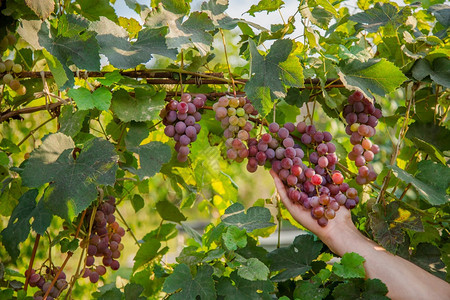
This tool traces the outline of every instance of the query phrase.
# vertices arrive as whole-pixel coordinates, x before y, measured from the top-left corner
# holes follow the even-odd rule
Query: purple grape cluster
[[[376,108],[370,100],[364,97],[362,93],[357,91],[349,96],[348,100],[349,104],[344,107],[343,115],[348,125],[346,127],[346,132],[350,137],[350,141],[353,146],[352,151],[348,153],[348,158],[355,162],[356,167],[358,167],[358,174],[355,179],[358,184],[362,185],[376,180],[377,175],[370,163],[374,158],[374,155],[378,153],[380,149],[378,145],[372,143],[369,138],[375,135],[376,131],[375,128],[378,123],[378,119],[382,117],[382,113],[380,109]]]
[[[331,141],[332,137],[330,133],[317,131],[313,125],[308,126],[303,122],[299,122],[296,127],[293,123],[286,123],[281,127],[276,123],[270,123],[269,132],[262,135],[259,140],[253,138],[249,139],[249,153],[247,167],[248,172],[255,172],[258,166],[265,165],[268,160],[272,168],[278,175],[287,188],[287,194],[291,201],[302,205],[306,208],[311,210],[311,214],[320,226],[327,226],[328,220],[334,218],[341,205],[345,205],[349,209],[353,208],[359,201],[356,190],[344,183],[343,175],[334,168],[338,158],[335,153],[336,147]],[[301,133],[300,142],[312,150],[307,159],[308,159],[309,168],[303,161],[305,154],[300,145],[295,143],[295,133]]]
[[[46,267],[46,271],[45,274],[38,274],[35,269],[31,269],[29,280],[29,285],[32,287],[38,287],[39,289],[33,296],[33,300],[42,300],[45,294],[51,286],[51,283],[56,275],[59,269],[55,267],[53,269]],[[57,280],[55,284],[52,288],[47,298],[49,300],[56,299],[60,294],[64,290],[68,287],[68,283],[66,280],[66,274],[62,271],[59,275]],[[25,276],[28,276],[28,269],[25,273]]]
[[[251,115],[257,115],[258,113],[250,101],[244,97],[232,97],[222,96],[213,106],[216,120],[220,121],[221,125],[224,130],[224,136],[226,140],[225,144],[227,148],[227,158],[241,163],[249,154],[249,150],[245,143],[250,139],[250,132],[253,128],[253,124],[248,121]]]
[[[177,158],[180,162],[185,162],[187,159],[190,152],[189,144],[195,141],[202,127],[198,123],[202,118],[201,114],[198,110],[204,107],[206,100],[206,96],[202,94],[197,94],[193,100],[191,94],[185,93],[181,95],[180,101],[175,100],[171,100],[161,112],[161,116],[163,119],[163,123],[165,126],[164,133],[169,137],[173,138],[176,142],[175,149],[178,153]]]
[[[86,267],[83,274],[83,277],[88,277],[92,283],[95,283],[100,279],[98,278],[106,273],[106,266],[109,266],[113,270],[118,270],[120,266],[119,262],[117,260],[120,256],[120,251],[122,251],[125,246],[121,243],[121,239],[125,234],[125,230],[116,222],[114,214],[116,198],[111,196],[110,195],[108,200],[99,206],[95,214],[91,235],[86,244],[82,242],[82,246],[87,246]],[[102,265],[95,266],[95,257],[102,257]],[[85,220],[89,221],[93,212],[90,208],[86,214]]]

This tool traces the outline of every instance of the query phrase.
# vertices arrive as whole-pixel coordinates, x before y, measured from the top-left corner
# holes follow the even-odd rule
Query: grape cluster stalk
[[[375,135],[376,131],[375,127],[378,125],[378,119],[382,117],[382,113],[380,109],[376,108],[370,100],[364,97],[362,93],[357,91],[349,96],[348,103],[343,110],[343,115],[346,120],[347,124],[345,131],[350,137],[350,141],[353,146],[352,151],[348,153],[348,158],[355,163],[355,166],[359,168],[358,173],[355,179],[358,184],[363,185],[376,180],[377,174],[370,163],[374,159],[374,155],[379,153],[380,149],[378,145],[372,143],[369,138]]]
[[[121,242],[121,238],[125,235],[125,230],[117,223],[114,215],[116,198],[110,195],[108,200],[100,205],[95,213],[92,231],[89,239],[82,242],[82,246],[87,247],[86,267],[83,273],[83,277],[88,277],[92,283],[95,283],[100,279],[98,278],[106,273],[106,267],[109,267],[113,270],[119,270],[120,264],[117,260],[120,256],[120,252],[123,250],[124,246]],[[90,220],[93,211],[89,209],[86,215],[86,220]],[[95,257],[102,258],[101,264],[95,265]]]
[[[51,283],[56,275],[59,269],[58,267],[51,268],[47,267],[45,269],[45,274],[41,274],[37,273],[35,269],[31,269],[30,275],[28,273],[28,269],[25,273],[25,277],[29,275],[29,283],[31,287],[38,287],[39,289],[33,296],[33,300],[42,300],[45,294],[51,286]],[[64,290],[68,287],[68,283],[66,280],[66,274],[62,271],[59,275],[57,280],[55,284],[52,288],[47,298],[48,300],[52,300],[57,298],[63,290]]]
[[[185,162],[187,159],[190,152],[189,145],[196,140],[201,128],[200,124],[198,122],[201,120],[202,116],[199,111],[205,104],[206,100],[206,96],[202,94],[197,94],[193,100],[191,95],[187,93],[183,93],[180,98],[180,101],[175,100],[171,100],[161,112],[161,117],[163,117],[163,123],[165,126],[164,133],[169,137],[173,138],[176,142],[175,149],[178,153],[176,158],[181,162]]]
[[[232,97],[222,96],[213,106],[216,120],[220,121],[221,125],[224,130],[224,136],[226,140],[225,144],[227,148],[227,158],[239,162],[241,162],[249,156],[249,150],[246,144],[250,137],[250,132],[253,128],[253,124],[248,121],[251,115],[256,116],[258,112],[246,97]]]

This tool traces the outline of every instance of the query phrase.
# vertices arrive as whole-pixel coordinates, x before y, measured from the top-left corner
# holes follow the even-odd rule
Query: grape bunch
[[[221,125],[224,130],[224,136],[226,140],[225,144],[227,148],[227,158],[239,162],[241,162],[249,156],[249,150],[245,144],[250,138],[250,132],[253,128],[253,124],[248,121],[251,114],[252,115],[257,115],[258,113],[249,100],[243,97],[232,97],[222,96],[213,106],[216,120],[220,121]]]
[[[25,276],[29,276],[29,283],[31,287],[38,287],[39,289],[33,296],[33,300],[42,300],[45,294],[51,286],[51,283],[56,275],[59,269],[56,267],[51,269],[51,268],[46,267],[46,271],[43,275],[36,273],[36,270],[32,269],[29,275],[28,270],[25,272]],[[68,283],[66,280],[66,274],[62,271],[59,275],[57,280],[55,284],[52,288],[47,298],[49,300],[57,298],[63,290],[64,290],[68,287]]]
[[[380,149],[378,145],[372,143],[369,138],[375,135],[376,131],[375,128],[378,123],[378,119],[382,117],[382,113],[380,109],[376,108],[370,100],[364,97],[362,93],[357,91],[349,96],[348,100],[349,104],[344,107],[343,115],[348,125],[346,127],[346,132],[350,137],[350,141],[353,146],[352,151],[348,153],[348,158],[353,161],[358,168],[358,174],[355,179],[357,183],[361,185],[372,182],[376,179],[377,175],[370,163],[374,158],[374,155],[378,153]]]
[[[2,73],[7,72],[7,73],[3,75],[3,82],[4,84],[8,84],[11,89],[15,91],[18,95],[25,95],[26,91],[26,87],[19,82],[19,80],[15,79],[13,75],[13,73],[20,73],[24,70],[20,64],[16,64],[11,60],[9,59],[3,62],[2,62],[0,58],[0,73]]]
[[[95,213],[92,231],[88,241],[85,242],[81,245],[87,248],[86,267],[83,274],[83,277],[88,277],[92,283],[95,283],[100,279],[98,278],[106,273],[106,267],[108,266],[113,270],[118,270],[120,266],[119,262],[117,260],[120,256],[120,251],[122,251],[125,246],[121,243],[121,239],[125,234],[125,230],[116,222],[114,214],[115,210],[115,197],[109,196],[108,200],[100,205]],[[88,223],[93,212],[92,210],[88,210],[85,219]],[[95,267],[95,257],[102,257],[102,264],[96,265]]]
[[[180,101],[175,100],[171,100],[161,112],[161,117],[163,117],[163,124],[166,126],[164,132],[168,137],[172,137],[176,142],[175,149],[178,153],[177,158],[180,162],[185,162],[187,159],[190,152],[188,145],[196,140],[201,128],[200,124],[198,124],[202,117],[200,112],[197,110],[202,109],[206,101],[206,96],[202,94],[197,94],[193,100],[191,95],[185,92],[181,97]]]

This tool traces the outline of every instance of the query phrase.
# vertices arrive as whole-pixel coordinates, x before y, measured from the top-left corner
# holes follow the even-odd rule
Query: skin
[[[389,289],[387,296],[395,300],[399,299],[450,300],[450,284],[431,274],[412,263],[398,256],[392,254],[371,240],[362,235],[355,226],[352,221],[350,211],[344,207],[341,208],[334,219],[330,221],[328,225],[324,227],[319,226],[316,220],[311,218],[310,211],[302,206],[291,202],[287,195],[286,189],[282,182],[272,169],[270,173],[274,179],[278,192],[283,203],[296,221],[315,234],[337,255],[342,256],[348,252],[355,252],[365,258],[364,266],[367,278],[377,278],[383,281]]]

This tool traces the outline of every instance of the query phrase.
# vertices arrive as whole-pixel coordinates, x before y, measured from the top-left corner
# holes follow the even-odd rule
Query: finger
[[[276,172],[271,169],[270,172],[270,173],[274,180],[275,184],[276,187],[282,201],[286,208],[290,211],[295,206],[293,202],[289,200],[286,189],[283,183],[279,177],[276,173]]]

